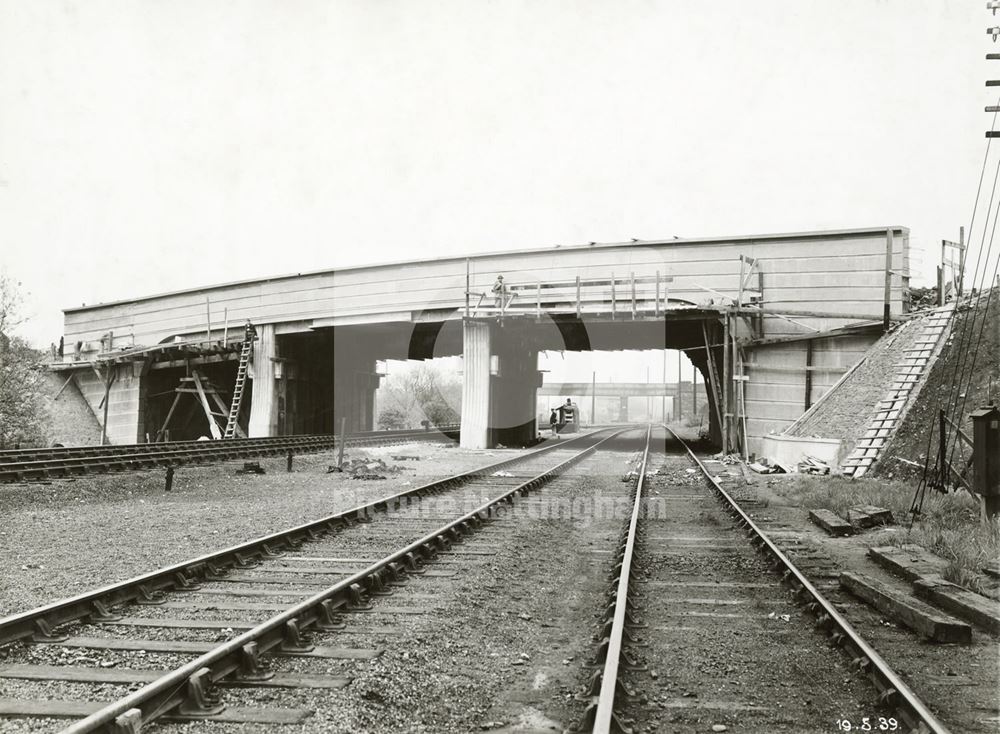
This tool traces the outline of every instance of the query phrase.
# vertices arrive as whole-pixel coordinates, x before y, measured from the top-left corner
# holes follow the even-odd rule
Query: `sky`
[[[941,239],[957,239],[959,225],[970,225],[990,122],[986,78],[1000,76],[984,54],[1000,48],[984,31],[993,19],[982,0],[712,0],[566,0],[396,0],[320,1],[0,0],[0,269],[23,283],[29,320],[19,332],[40,346],[59,340],[63,308],[241,279],[377,262],[578,243],[900,225],[910,227],[919,280],[933,272]]]

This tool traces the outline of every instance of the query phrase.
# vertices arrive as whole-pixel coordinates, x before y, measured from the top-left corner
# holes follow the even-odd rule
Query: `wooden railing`
[[[502,295],[475,292],[468,294],[479,299],[470,305],[470,316],[492,315],[501,317],[511,315],[533,315],[539,317],[544,313],[574,313],[578,317],[585,313],[610,313],[611,318],[636,318],[639,314],[656,316],[669,309],[692,305],[689,301],[670,300],[670,284],[674,278],[657,273],[653,276],[635,276],[633,272],[626,277],[617,277],[612,273],[609,278],[585,279],[578,276],[573,280],[526,283],[515,283],[505,286]]]

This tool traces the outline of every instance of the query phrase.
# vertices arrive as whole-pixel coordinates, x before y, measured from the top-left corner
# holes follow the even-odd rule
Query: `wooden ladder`
[[[865,432],[859,439],[853,451],[842,463],[843,475],[858,477],[864,475],[875,463],[884,449],[888,446],[906,411],[909,403],[948,330],[949,323],[954,309],[954,302],[935,310],[922,323],[923,329],[900,363],[894,365],[895,371],[892,384],[886,396],[876,404],[874,413]]]
[[[238,426],[238,420],[242,402],[255,333],[252,326],[248,323],[245,337],[242,347],[231,403],[223,437],[227,439],[236,437]]]

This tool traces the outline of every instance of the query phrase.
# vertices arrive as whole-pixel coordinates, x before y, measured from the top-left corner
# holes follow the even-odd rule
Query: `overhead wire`
[[[927,429],[927,441],[925,451],[925,460],[921,478],[910,507],[911,525],[914,517],[920,513],[929,479],[930,456],[935,428],[933,417]],[[974,229],[993,138],[987,134],[987,141],[969,226],[969,242],[973,240]],[[975,269],[972,281],[975,283],[978,276],[982,254],[982,249],[995,197],[998,177],[1000,177],[1000,159],[998,159],[997,168],[991,190],[990,202],[987,208],[986,223],[983,227],[983,236],[977,256]],[[952,393],[956,390],[956,382],[953,378],[944,407],[939,401],[939,411],[952,404]],[[1000,106],[1000,98],[998,98],[991,123],[991,132],[995,132]],[[959,275],[961,282],[965,283],[965,272],[968,267],[968,258],[963,258],[962,269]],[[940,457],[935,457],[935,472],[946,471],[945,467],[939,467]],[[965,355],[961,347],[961,342],[966,330],[960,332],[959,358]],[[994,232],[998,215],[994,215]],[[993,239],[991,234],[991,249]],[[939,288],[943,285],[939,281]],[[962,393],[955,392],[956,396]]]

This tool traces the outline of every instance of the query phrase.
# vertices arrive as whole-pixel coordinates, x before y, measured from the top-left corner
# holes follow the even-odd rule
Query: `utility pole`
[[[664,393],[666,392],[667,378],[667,352],[666,347],[664,347],[663,356],[663,385]],[[666,406],[666,397],[665,393],[662,397],[661,411],[661,415],[663,423],[667,423]]]
[[[697,398],[697,369],[692,361],[692,415],[697,417],[698,413]]]
[[[960,229],[959,243],[946,240],[941,240],[941,264],[938,269],[938,305],[942,307],[945,303],[945,294],[947,282],[947,274],[948,266],[951,266],[952,276],[951,280],[954,285],[954,296],[956,301],[961,297],[963,290],[963,276],[965,267],[966,247],[964,240],[964,225]],[[947,248],[958,250],[958,261],[948,258]]]
[[[682,354],[681,350],[677,350],[678,373],[677,388],[677,414],[674,418],[679,421],[683,418],[683,398],[681,390],[682,362]]]
[[[647,394],[647,420],[651,422],[652,418],[652,396]],[[650,383],[650,368],[647,364],[646,378],[647,390]]]
[[[592,393],[591,416],[591,425],[596,424],[596,371],[592,371]]]

